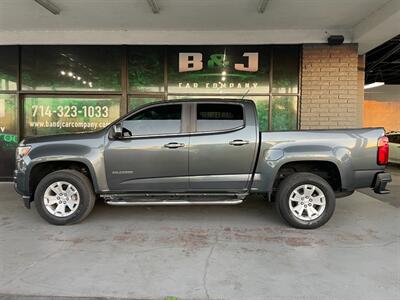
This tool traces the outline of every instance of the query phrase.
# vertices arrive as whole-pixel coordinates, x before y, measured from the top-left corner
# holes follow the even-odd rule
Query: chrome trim
[[[216,201],[172,201],[168,200],[154,201],[131,201],[133,202],[125,201],[105,201],[106,204],[114,206],[143,206],[150,205],[148,206],[161,205],[233,205],[240,204],[244,201],[239,199],[239,200]]]
[[[174,197],[228,197],[232,197],[243,199],[250,194],[248,192],[240,193],[224,193],[208,192],[186,193],[172,193],[164,192],[156,193],[158,192],[151,193],[141,192],[133,193],[129,193],[123,192],[121,193],[116,193],[100,194],[100,198],[101,197],[105,199],[122,198],[139,198],[143,197],[145,198]]]
[[[117,140],[111,137],[112,130],[112,126],[118,122],[122,122],[129,117],[146,109],[153,107],[166,105],[181,104],[182,106],[181,132],[177,133],[153,134],[149,135],[139,135],[127,137],[123,137],[119,139],[120,141],[147,138],[170,137],[192,136],[197,135],[220,134],[238,131],[245,128],[246,126],[245,106],[244,102],[252,100],[242,99],[228,99],[224,100],[212,99],[198,99],[194,98],[192,99],[170,100],[166,101],[164,100],[145,104],[130,112],[116,120],[103,129],[108,132],[107,134],[109,140]],[[189,114],[189,126],[191,130],[197,130],[193,127],[193,123],[196,123],[197,117],[197,104],[230,104],[242,106],[243,112],[243,125],[232,128],[212,131],[203,131],[199,132],[195,131],[182,132],[182,128],[188,126],[183,122],[187,120],[187,114]],[[185,110],[185,104],[191,106],[190,111]]]

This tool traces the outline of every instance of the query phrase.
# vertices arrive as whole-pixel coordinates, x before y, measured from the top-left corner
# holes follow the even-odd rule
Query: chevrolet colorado
[[[89,133],[35,137],[27,137],[20,143],[16,151],[16,167],[14,177],[16,191],[22,195],[26,207],[30,207],[32,200],[41,216],[50,223],[59,225],[77,223],[89,215],[97,197],[112,205],[240,204],[249,194],[264,194],[268,200],[275,202],[278,213],[293,227],[308,229],[317,228],[329,220],[335,210],[335,198],[351,194],[356,188],[371,187],[378,193],[387,193],[386,184],[391,181],[391,176],[384,171],[388,158],[388,140],[381,128],[263,132],[259,131],[256,107],[251,100],[231,100],[212,99],[208,100],[192,100],[164,101],[143,106],[127,114],[100,131]]]

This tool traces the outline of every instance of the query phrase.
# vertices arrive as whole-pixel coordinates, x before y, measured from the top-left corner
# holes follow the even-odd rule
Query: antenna
[[[245,96],[249,93],[250,89],[247,89],[247,90],[243,95],[241,99],[242,100],[243,100]]]

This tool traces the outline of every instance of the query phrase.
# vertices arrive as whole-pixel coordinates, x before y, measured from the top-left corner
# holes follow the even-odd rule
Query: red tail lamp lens
[[[389,152],[389,150],[388,137],[384,136],[378,139],[378,164],[380,165],[384,165],[388,164]]]

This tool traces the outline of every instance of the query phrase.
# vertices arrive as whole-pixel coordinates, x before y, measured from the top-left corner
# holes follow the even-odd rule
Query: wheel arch
[[[76,170],[80,172],[86,176],[90,181],[92,185],[95,192],[99,191],[98,190],[98,186],[96,178],[95,173],[90,163],[83,160],[77,159],[72,159],[68,160],[52,160],[40,161],[36,163],[30,168],[29,175],[26,183],[29,188],[30,195],[33,195],[38,184],[42,178],[51,173],[55,171],[66,169],[67,170]]]
[[[288,176],[292,174],[302,172],[306,172],[314,174],[324,179],[331,185],[332,189],[336,192],[341,192],[343,185],[343,179],[341,174],[340,169],[336,163],[328,160],[301,160],[297,161],[293,161],[287,162],[281,165],[277,170],[274,178],[272,187],[272,191],[276,191],[281,181]]]

